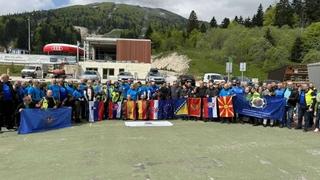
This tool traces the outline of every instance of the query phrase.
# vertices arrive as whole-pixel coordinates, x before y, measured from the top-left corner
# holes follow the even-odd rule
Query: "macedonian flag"
[[[234,111],[232,99],[232,96],[227,96],[225,97],[219,97],[218,99],[219,113],[220,117],[225,118],[230,118],[234,117]]]

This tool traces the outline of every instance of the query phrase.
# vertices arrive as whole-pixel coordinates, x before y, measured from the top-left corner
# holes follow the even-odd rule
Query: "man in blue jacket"
[[[12,129],[14,128],[14,117],[13,117],[15,110],[14,105],[16,101],[16,96],[12,85],[9,80],[9,76],[5,74],[3,74],[0,79],[0,133],[1,131],[1,127],[5,124],[7,125],[7,129],[11,130]]]

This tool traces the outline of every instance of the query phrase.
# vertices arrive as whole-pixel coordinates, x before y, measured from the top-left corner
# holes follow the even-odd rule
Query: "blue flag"
[[[174,112],[176,116],[187,116],[188,114],[188,110],[187,99],[183,98],[184,99],[178,99],[174,101]]]
[[[173,100],[159,100],[159,104],[158,119],[161,120],[165,120],[174,118],[174,117]]]
[[[286,102],[284,98],[274,97],[267,96],[262,98],[255,98],[248,100],[242,95],[237,95],[234,99],[234,108],[236,113],[247,116],[252,117],[267,119],[278,120],[282,120],[283,117],[285,112],[285,108]]]
[[[36,109],[26,109],[21,112],[21,121],[20,126],[18,132],[20,134],[25,134],[50,130],[68,127],[72,126],[71,125],[71,115],[72,109],[70,108],[61,108],[57,109],[50,109],[46,110]]]

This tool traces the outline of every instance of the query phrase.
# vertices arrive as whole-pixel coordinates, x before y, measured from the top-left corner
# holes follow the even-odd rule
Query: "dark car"
[[[192,86],[195,86],[196,83],[195,78],[191,75],[180,75],[177,79],[178,83],[181,83],[181,85],[185,84],[187,82],[191,82]]]

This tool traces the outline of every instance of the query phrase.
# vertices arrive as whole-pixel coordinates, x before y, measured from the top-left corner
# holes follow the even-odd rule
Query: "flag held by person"
[[[147,113],[148,109],[148,101],[144,100],[140,100],[137,102],[138,114],[138,119],[141,120],[147,120],[148,118],[147,114],[149,113]]]
[[[189,116],[194,117],[201,117],[201,99],[199,98],[189,98],[188,101],[188,108]]]
[[[159,100],[159,106],[158,119],[161,120],[172,119],[174,117],[173,102],[172,100]]]
[[[50,130],[52,130],[62,128],[71,127],[71,119],[72,109],[69,107],[65,107],[67,108],[51,109],[44,110],[40,109],[24,109],[21,113],[21,123],[18,132],[20,134],[25,134],[39,132]]]
[[[188,108],[187,99],[177,99],[176,101],[175,99],[174,106],[174,112],[176,116],[187,116],[188,114]]]
[[[153,100],[149,101],[149,110],[148,108],[149,115],[149,119],[152,120],[158,120],[159,106],[159,100]]]
[[[136,120],[136,102],[134,101],[129,100],[131,101],[126,101],[125,104],[125,118],[128,120]]]
[[[230,118],[234,117],[234,111],[232,98],[234,97],[231,96],[227,96],[223,97],[219,97],[218,100],[219,112],[219,116],[222,118]]]
[[[203,109],[203,117],[206,118],[216,118],[218,117],[217,108],[217,98],[215,97],[211,97],[213,98],[204,98],[202,99]]]
[[[114,103],[113,102],[109,102],[109,109],[108,107],[109,111],[108,110],[109,114],[109,119],[120,119],[121,117],[122,102],[118,102]]]

